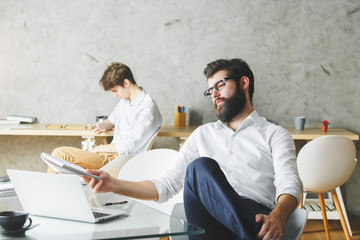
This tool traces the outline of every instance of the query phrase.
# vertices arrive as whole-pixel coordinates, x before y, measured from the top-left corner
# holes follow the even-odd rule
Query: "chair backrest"
[[[136,155],[120,155],[114,159],[110,162],[101,168],[101,170],[108,172],[111,176],[115,178],[118,176],[120,169],[124,166],[126,162],[135,156]],[[159,128],[150,139],[148,143],[146,145],[145,151],[147,151],[151,149],[157,135],[160,129],[161,128]]]
[[[181,154],[177,151],[169,149],[154,149],[139,154],[135,156],[126,163],[119,172],[118,179],[133,181],[150,180],[158,177],[174,166],[176,161]],[[165,203],[160,204],[153,201],[150,201],[135,199],[134,200],[143,204],[154,208],[158,210],[166,213],[170,215],[173,208],[174,204],[179,202],[183,202],[183,191],[180,191],[179,193]]]
[[[152,147],[154,142],[155,142],[155,139],[160,129],[160,127],[153,135],[150,139],[146,146],[145,151],[147,151],[151,150]]]
[[[290,216],[287,221],[286,223],[283,227],[283,232],[284,234],[282,239],[285,240],[295,240],[299,239],[304,229],[307,222],[308,215],[308,211],[304,209],[297,208]]]
[[[300,179],[303,181],[304,189],[313,192],[328,192],[345,183],[351,175],[356,165],[356,150],[353,142],[348,138],[341,136],[329,135],[331,136],[324,136],[313,140],[309,142],[300,150],[297,158],[297,162]]]
[[[109,173],[112,177],[117,178],[118,175],[120,170],[125,164],[128,161],[136,155],[120,155],[114,159],[110,162],[103,166],[103,167],[99,169]]]

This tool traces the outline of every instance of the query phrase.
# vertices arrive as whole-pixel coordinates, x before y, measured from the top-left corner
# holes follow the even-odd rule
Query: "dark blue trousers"
[[[262,223],[255,223],[255,215],[260,213],[265,214],[269,214],[272,210],[250,199],[239,196],[228,182],[224,174],[216,161],[210,158],[201,157],[189,164],[186,171],[186,176],[184,186],[184,203],[187,221],[206,230],[205,234],[189,236],[190,239],[195,240],[201,239],[208,240],[215,240],[224,239],[228,240],[235,239],[256,239],[256,236],[261,229]]]

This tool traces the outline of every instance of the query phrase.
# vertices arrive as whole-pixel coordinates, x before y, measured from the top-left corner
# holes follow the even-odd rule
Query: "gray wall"
[[[107,65],[114,61],[124,62],[133,70],[137,82],[147,90],[158,103],[166,124],[172,124],[174,104],[186,105],[190,113],[189,124],[199,124],[215,120],[211,103],[201,95],[207,86],[202,71],[207,63],[216,59],[239,57],[245,59],[254,70],[256,82],[254,104],[256,110],[263,116],[283,126],[293,126],[293,116],[304,115],[310,118],[310,127],[319,127],[322,120],[328,120],[331,127],[341,127],[360,134],[358,103],[360,86],[358,76],[360,68],[360,2],[356,0],[301,1],[297,0],[259,1],[219,0],[186,0],[182,1],[166,0],[148,1],[116,0],[59,0],[55,1],[37,0],[0,0],[0,118],[12,114],[18,114],[36,116],[40,122],[59,123],[83,123],[94,122],[95,115],[107,115],[118,101],[99,87],[98,81]],[[360,169],[358,165],[353,175],[343,189],[349,214],[360,216]]]

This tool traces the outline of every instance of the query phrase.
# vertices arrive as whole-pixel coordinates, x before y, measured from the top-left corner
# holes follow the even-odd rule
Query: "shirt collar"
[[[131,104],[130,102],[130,106],[133,106],[140,105],[144,98],[145,98],[146,94],[145,90],[142,88],[141,87],[142,91],[140,93],[135,99]]]
[[[263,120],[258,114],[255,109],[253,112],[249,114],[249,116],[245,119],[243,123],[246,121],[248,122],[252,122],[256,125],[260,125]]]
[[[239,129],[240,129],[244,128],[253,124],[258,125],[261,123],[262,119],[255,110],[249,114],[243,121]],[[228,128],[226,123],[224,123],[219,120],[216,123],[216,127],[220,129],[221,128]]]

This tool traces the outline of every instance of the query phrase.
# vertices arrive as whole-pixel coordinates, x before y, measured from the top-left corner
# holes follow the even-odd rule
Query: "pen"
[[[106,206],[120,204],[125,204],[129,202],[127,201],[122,201],[120,202],[111,202],[103,204],[102,206]]]

